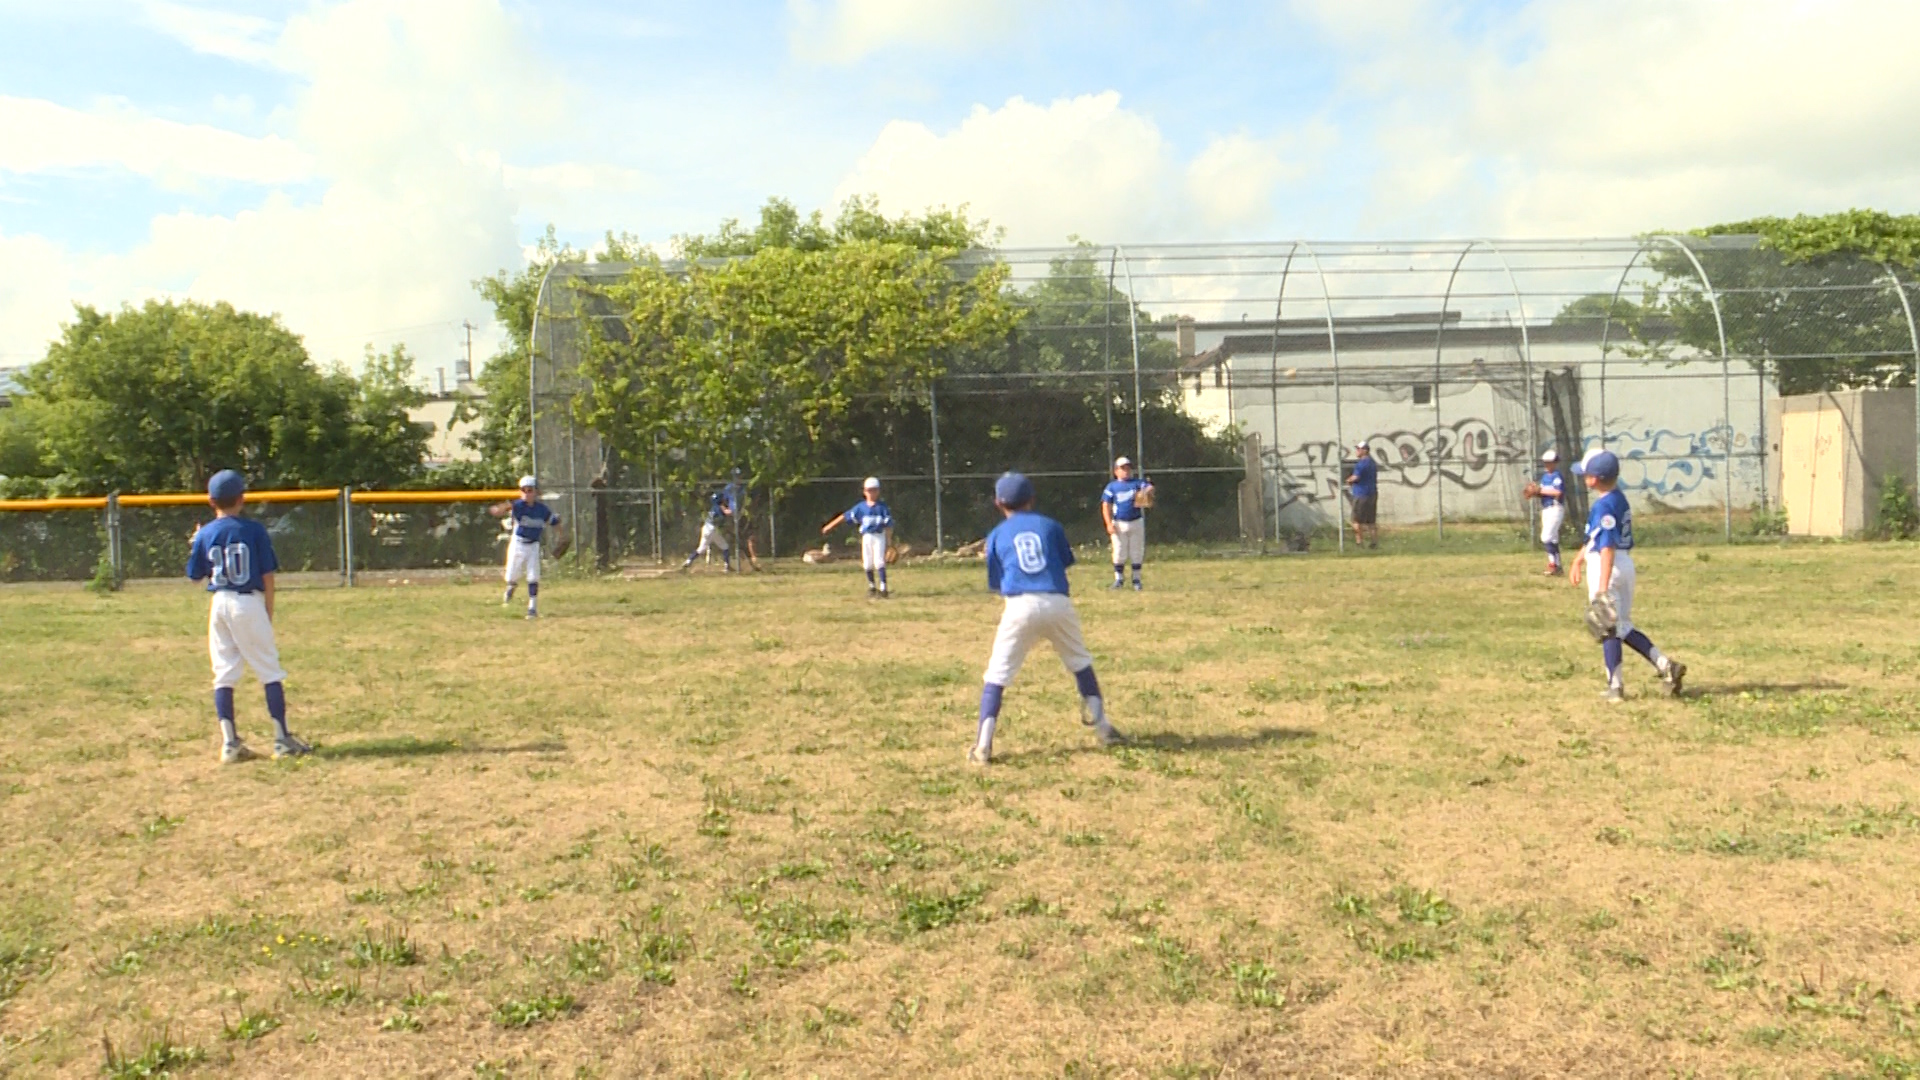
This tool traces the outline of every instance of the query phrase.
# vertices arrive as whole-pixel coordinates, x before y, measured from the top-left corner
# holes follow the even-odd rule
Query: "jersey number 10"
[[[250,548],[244,544],[234,544],[224,547],[212,547],[208,551],[213,582],[219,588],[244,586],[251,581]]]

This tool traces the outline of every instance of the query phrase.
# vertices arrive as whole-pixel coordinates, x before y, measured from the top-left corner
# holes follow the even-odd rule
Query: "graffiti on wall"
[[[1730,446],[1736,458],[1749,452],[1752,441],[1747,433],[1736,432],[1725,423],[1689,434],[1666,429],[1609,433],[1605,445],[1621,459],[1621,487],[1630,491],[1644,492],[1658,498],[1671,499],[1687,496],[1721,477]],[[1587,438],[1587,451],[1601,446],[1598,436]]]
[[[1400,430],[1364,435],[1380,468],[1380,482],[1417,489],[1428,487],[1439,477],[1464,490],[1478,491],[1496,481],[1502,468],[1526,460],[1523,446],[1482,418],[1470,418],[1420,431]],[[1265,454],[1276,479],[1281,509],[1301,503],[1308,506],[1339,497],[1349,457],[1337,441],[1316,441],[1299,444],[1294,450]]]

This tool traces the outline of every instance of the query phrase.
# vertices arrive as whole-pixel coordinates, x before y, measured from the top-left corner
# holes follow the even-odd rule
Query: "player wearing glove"
[[[1125,570],[1131,565],[1133,590],[1142,591],[1142,570],[1146,545],[1144,510],[1151,506],[1153,486],[1150,481],[1136,478],[1134,462],[1123,455],[1114,461],[1113,479],[1104,489],[1101,499],[1103,522],[1111,540],[1114,579],[1110,587],[1118,590],[1125,586]]]
[[[880,499],[880,480],[869,476],[863,483],[863,500],[842,514],[836,516],[823,525],[820,533],[825,536],[842,524],[852,524],[860,535],[863,569],[867,578],[869,599],[890,599],[887,567],[892,559],[893,518],[887,504]]]
[[[1527,483],[1525,490],[1526,497],[1539,499],[1540,505],[1540,539],[1548,556],[1548,566],[1544,572],[1545,576],[1556,576],[1562,572],[1561,550],[1559,542],[1566,511],[1564,478],[1557,468],[1558,456],[1556,450],[1550,449],[1541,455],[1543,471],[1538,481]]]
[[[564,554],[566,541],[560,517],[540,500],[537,478],[526,474],[518,483],[522,498],[491,506],[488,511],[495,517],[508,517],[512,530],[508,548],[504,576],[506,587],[501,604],[511,604],[517,582],[523,578],[527,582],[528,602],[526,619],[538,618],[537,602],[541,567],[541,543],[550,527],[562,545],[556,548],[555,555]]]
[[[1656,667],[1672,696],[1679,696],[1687,670],[1684,664],[1665,655],[1630,621],[1636,578],[1631,551],[1634,545],[1630,507],[1624,494],[1618,490],[1619,460],[1612,452],[1595,449],[1575,469],[1596,496],[1591,507],[1581,559],[1575,561],[1569,574],[1570,584],[1579,586],[1585,570],[1589,599],[1585,620],[1589,630],[1601,644],[1607,673],[1606,701],[1619,702],[1625,698],[1621,670],[1624,642]]]

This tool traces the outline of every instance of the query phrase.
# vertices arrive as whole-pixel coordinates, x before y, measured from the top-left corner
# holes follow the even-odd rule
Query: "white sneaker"
[[[1098,743],[1103,747],[1111,747],[1123,745],[1127,743],[1126,737],[1109,723],[1103,722],[1095,726],[1095,733]]]
[[[256,759],[257,755],[241,741],[237,741],[224,744],[221,751],[220,760],[223,765],[233,765]]]
[[[969,765],[984,769],[991,765],[991,748],[984,750],[976,745],[967,750],[966,760]]]

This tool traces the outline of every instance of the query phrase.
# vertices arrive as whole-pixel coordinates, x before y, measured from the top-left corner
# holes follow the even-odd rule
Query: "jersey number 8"
[[[1037,533],[1025,532],[1016,535],[1013,540],[1017,563],[1022,571],[1029,574],[1039,574],[1047,569],[1047,561],[1043,541]]]

